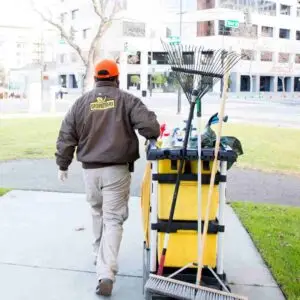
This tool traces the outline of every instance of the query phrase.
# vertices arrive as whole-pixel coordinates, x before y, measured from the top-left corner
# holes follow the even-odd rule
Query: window
[[[61,12],[60,17],[61,24],[64,24],[65,22],[65,17],[66,13],[62,13]]]
[[[300,40],[300,31],[296,31],[296,40]]]
[[[285,39],[290,39],[290,30],[286,29],[284,29],[280,28],[279,35],[280,38]]]
[[[225,27],[225,22],[224,20],[220,20],[219,23],[219,27],[218,31],[219,35],[223,35],[239,37],[246,37],[248,38],[257,37],[258,30],[258,26],[256,25],[247,26],[245,23],[239,23],[239,28],[231,28]]]
[[[140,37],[145,37],[145,23],[123,21],[123,36]]]
[[[171,29],[167,27],[166,30],[166,37],[170,37],[172,34],[172,33]]]
[[[220,35],[231,35],[231,28],[225,27],[225,21],[223,20],[219,20],[218,33]]]
[[[300,17],[300,7],[297,7],[297,12],[296,13],[297,17]]]
[[[242,55],[242,59],[245,60],[253,60],[251,61],[255,60],[255,52],[252,50],[248,50],[242,49],[241,53]]]
[[[154,53],[148,52],[148,64],[151,64],[151,53],[154,61],[159,65],[167,65],[168,63],[168,56],[167,52],[152,52]]]
[[[271,27],[266,26],[262,26],[261,35],[264,37],[273,37],[273,28]]]
[[[245,92],[250,92],[251,86],[251,77],[247,75],[241,75],[240,80],[240,91]]]
[[[296,54],[295,57],[295,62],[296,64],[300,64],[300,54]]]
[[[77,16],[79,10],[77,8],[76,10],[72,10],[71,12],[72,20],[75,20]]]
[[[61,64],[64,64],[65,62],[65,54],[60,54],[59,56],[59,60]]]
[[[261,61],[266,61],[264,62],[273,61],[273,53],[268,51],[262,51],[261,54]]]
[[[276,5],[279,5],[275,3],[277,2],[267,1],[258,1],[258,10],[260,14],[272,16],[276,16]]]
[[[70,39],[73,41],[75,41],[77,37],[78,31],[76,30],[72,27],[71,26],[70,33]]]
[[[278,55],[278,62],[281,63],[287,63],[289,62],[290,54],[286,53],[281,53],[281,51]]]
[[[82,31],[83,35],[83,39],[87,39],[89,36],[89,30],[90,30],[88,27],[87,29],[83,29],[83,33]]]
[[[206,21],[202,22],[197,22],[197,37],[204,36],[211,36],[215,35],[214,25],[214,21]]]
[[[197,9],[199,10],[210,9],[215,8],[215,0],[197,0]]]
[[[280,4],[280,14],[283,15],[290,15],[291,11],[291,6]]]
[[[77,53],[74,52],[70,54],[71,60],[71,62],[75,63],[79,60],[78,59]]]

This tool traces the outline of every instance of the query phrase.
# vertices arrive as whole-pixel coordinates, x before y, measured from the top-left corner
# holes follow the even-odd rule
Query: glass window
[[[295,62],[296,64],[300,64],[300,54],[296,54],[295,57]]]
[[[255,60],[255,51],[251,50],[242,49],[241,53],[242,55],[242,59],[245,60],[253,60],[251,61]]]
[[[266,26],[262,26],[261,35],[264,37],[273,37],[273,28],[271,27]]]
[[[240,37],[245,37],[249,38],[253,37],[257,37],[258,31],[258,26],[256,25],[247,26],[245,23],[239,23],[239,28],[233,28],[225,27],[225,22],[224,20],[220,20],[219,23],[219,27],[218,31],[219,35],[224,35]]]
[[[59,59],[60,59],[60,63],[63,64],[65,61],[65,54],[60,54]]]
[[[76,10],[72,10],[71,13],[72,20],[75,20],[77,16],[79,10],[77,8]]]
[[[280,28],[279,33],[279,37],[285,39],[290,39],[290,30],[288,29],[284,29]]]
[[[123,24],[123,36],[138,37],[145,37],[145,23],[137,22],[132,22],[124,21]]]
[[[205,21],[201,22],[197,22],[197,37],[204,36],[211,36],[215,35],[214,25],[214,21]]]
[[[262,51],[261,54],[261,61],[265,61],[265,62],[269,61],[273,61],[273,53],[268,51]]]
[[[300,7],[297,7],[297,12],[296,13],[297,17],[300,17]]]
[[[286,53],[281,53],[281,51],[278,55],[278,62],[281,63],[287,63],[289,62],[290,54]]]
[[[215,0],[197,0],[197,8],[198,10],[209,9],[215,8]]]
[[[259,0],[257,1],[258,7],[258,12],[261,14],[265,15],[276,16],[276,2],[270,1]]]
[[[280,4],[280,14],[283,15],[290,15],[291,11],[291,6]]]
[[[82,31],[83,35],[83,39],[87,39],[89,36],[90,29],[88,27],[87,29],[83,29],[83,33]]]
[[[300,31],[296,31],[296,40],[300,40]]]

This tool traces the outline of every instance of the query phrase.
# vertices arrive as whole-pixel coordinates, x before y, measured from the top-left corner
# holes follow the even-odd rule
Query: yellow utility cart
[[[141,201],[143,216],[144,242],[144,273],[143,278],[145,284],[150,273],[156,274],[163,245],[164,234],[166,230],[179,164],[183,153],[181,149],[161,149],[152,144],[147,150],[147,164],[142,185]],[[181,176],[181,180],[168,247],[164,269],[164,273],[174,278],[195,283],[197,255],[197,224],[198,220],[197,209],[197,170],[198,156],[197,149],[187,149],[185,157],[184,170]],[[237,155],[233,150],[219,150],[219,166],[216,176],[210,213],[207,240],[204,252],[204,266],[202,279],[206,285],[221,288],[218,282],[206,268],[211,267],[223,281],[227,280],[223,268],[223,243],[225,227],[223,213],[224,215],[227,166],[228,162],[232,163],[236,161]],[[202,223],[204,223],[212,165],[214,157],[214,149],[203,148],[201,152],[202,174],[201,180],[202,202]]]

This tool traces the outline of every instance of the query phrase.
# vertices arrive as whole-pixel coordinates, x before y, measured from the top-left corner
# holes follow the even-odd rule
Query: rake
[[[223,85],[223,107],[225,102],[224,93],[227,89],[228,79],[228,73],[240,59],[240,55],[232,51],[207,49],[201,46],[183,45],[171,45],[162,41],[163,46],[167,53],[168,59],[168,63],[171,67],[190,104],[190,109],[185,136],[185,140],[182,151],[182,157],[180,163],[166,231],[165,235],[163,248],[160,259],[157,275],[151,274],[145,286],[145,291],[148,292],[161,294],[178,299],[247,299],[240,296],[207,288],[200,286],[202,270],[204,243],[205,243],[208,226],[208,216],[210,208],[210,199],[208,202],[204,227],[203,243],[201,236],[202,228],[201,219],[202,215],[201,206],[201,148],[201,121],[202,113],[201,104],[203,96],[220,80],[226,75],[225,80],[227,81]],[[182,172],[187,147],[186,142],[190,133],[192,121],[196,104],[197,104],[197,120],[198,142],[198,246],[198,268],[196,284],[192,284],[172,279],[172,275],[167,278],[162,276],[166,257],[169,238],[175,210],[180,181],[180,176]],[[216,175],[212,172],[210,188],[211,190]],[[215,157],[213,169],[215,169],[218,155]],[[221,119],[224,115],[220,115]],[[223,287],[227,289],[223,283]],[[210,268],[213,274],[216,275]]]

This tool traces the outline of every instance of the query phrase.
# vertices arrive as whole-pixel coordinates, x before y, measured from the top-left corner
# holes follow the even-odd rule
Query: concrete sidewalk
[[[92,238],[90,210],[83,194],[77,194],[22,191],[13,191],[0,198],[0,299],[11,300],[70,300],[99,299],[94,292],[96,284],[91,244]],[[230,207],[226,207],[226,219],[225,270],[232,287],[232,291],[244,295],[254,300],[278,300],[285,299],[243,227],[233,212]],[[121,247],[119,276],[111,299],[134,300],[142,300],[142,246],[143,238],[140,205],[140,198],[132,197],[130,201],[129,219],[125,225],[123,242]]]

